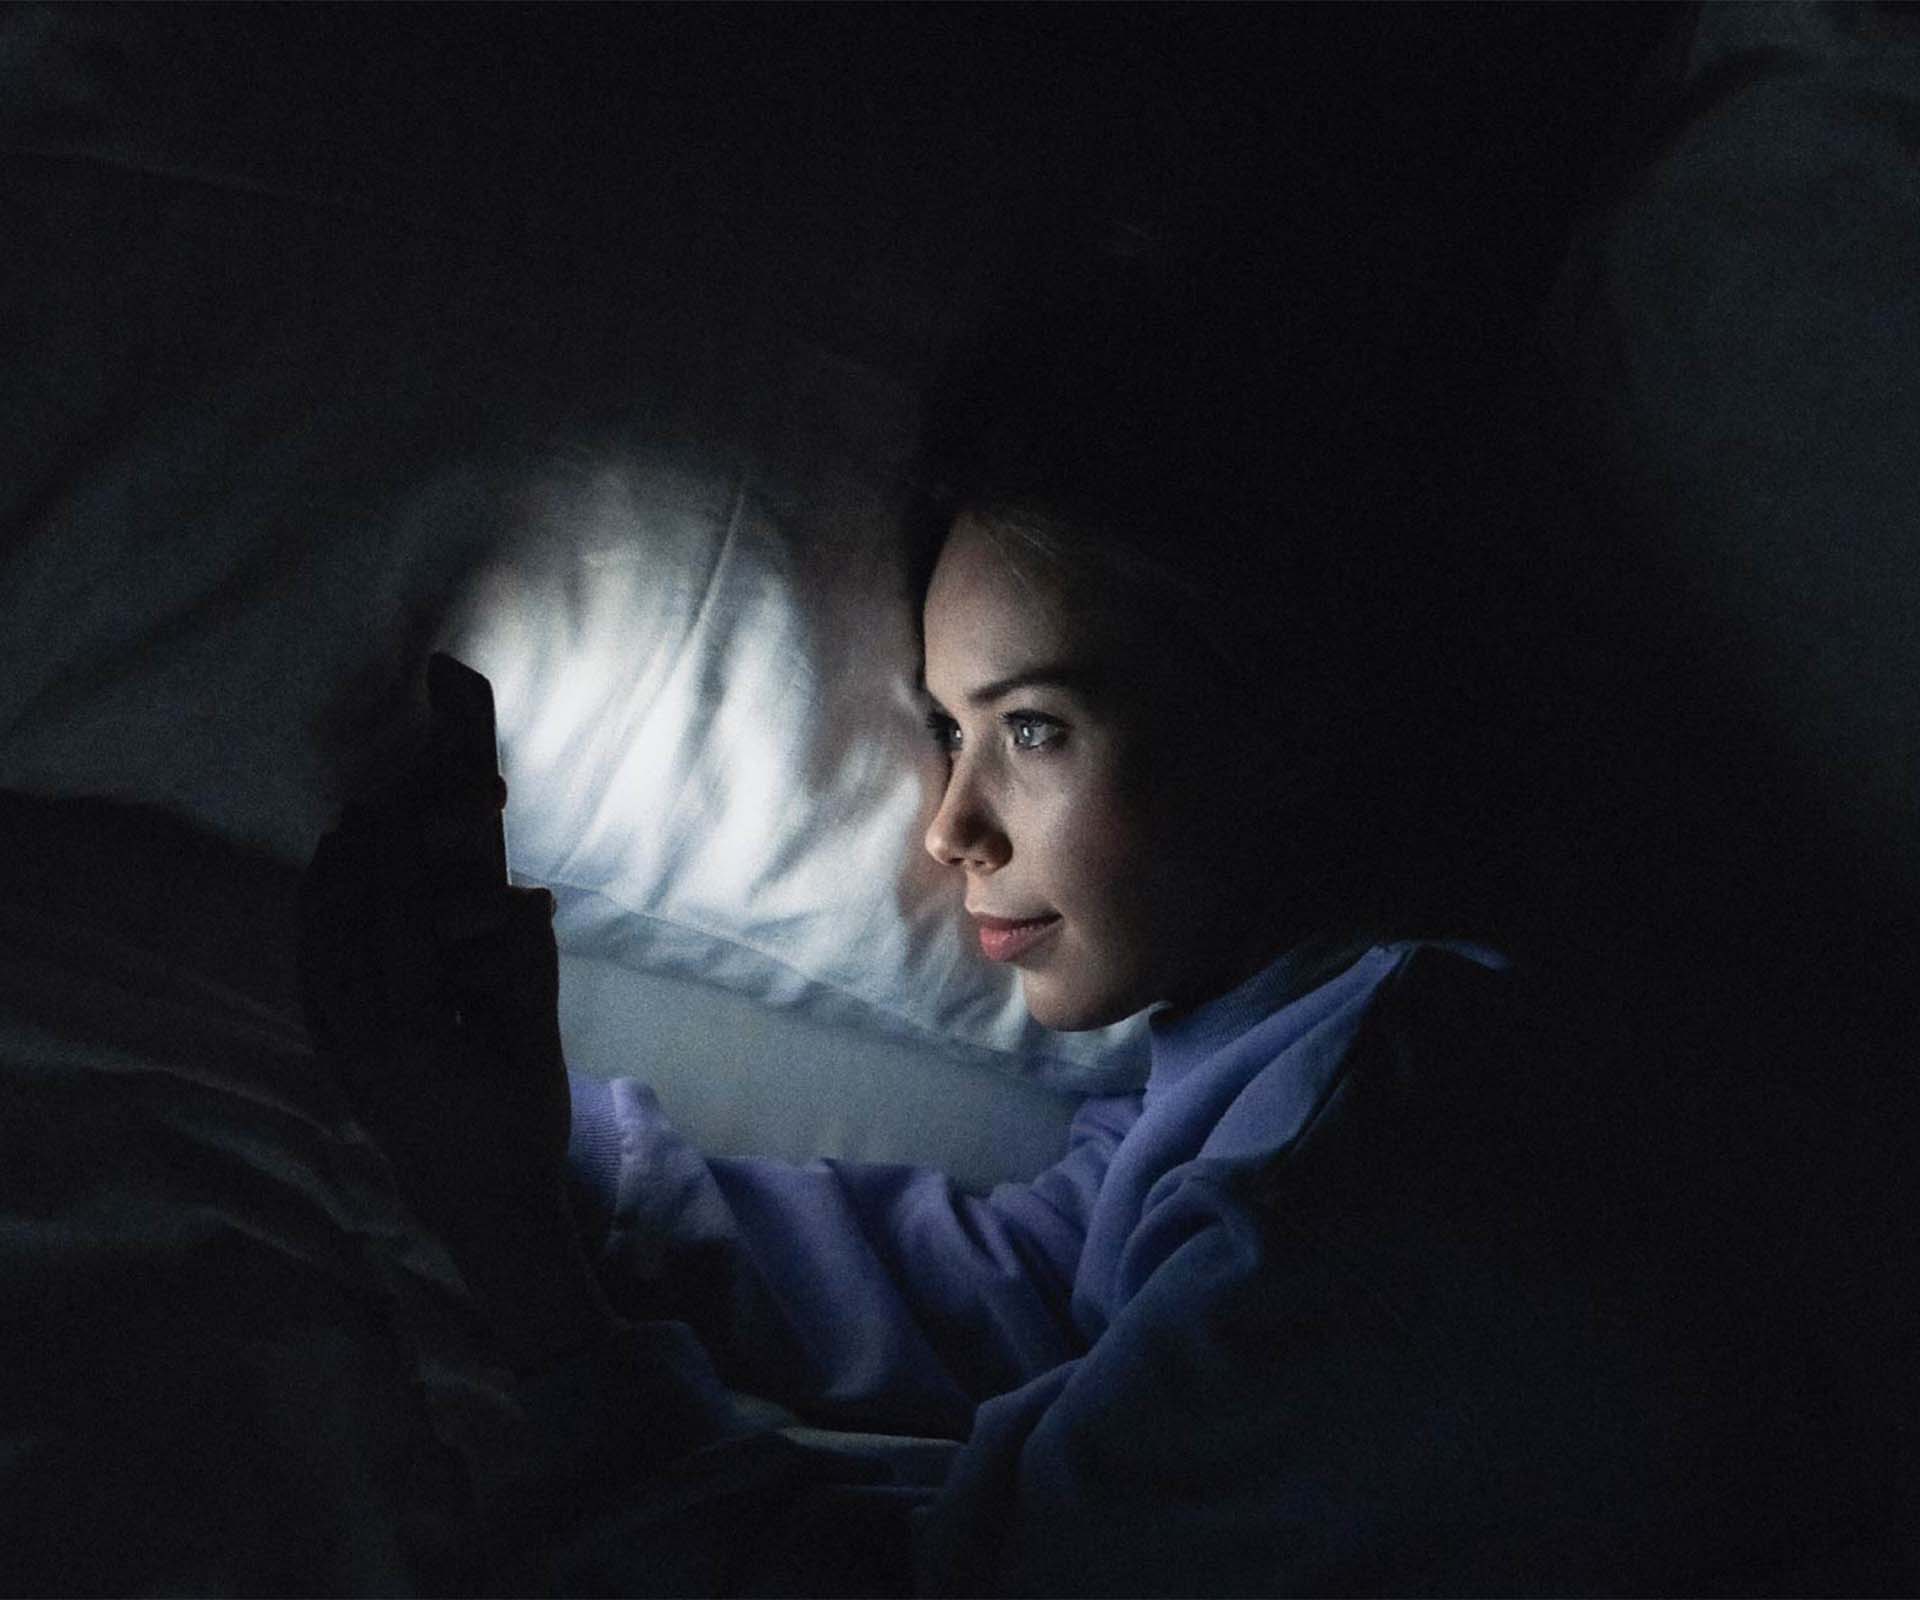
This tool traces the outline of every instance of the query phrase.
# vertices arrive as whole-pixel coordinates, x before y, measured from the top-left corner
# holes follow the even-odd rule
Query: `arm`
[[[1459,984],[1461,962],[1402,966],[1357,1036],[1339,1086],[1280,1156],[1201,1158],[1158,1194],[1124,1247],[1112,1280],[1116,1312],[1082,1357],[986,1406],[916,1541],[919,1591],[963,1594],[1696,1592],[1707,1574],[1738,1572],[1801,1517],[1817,1523],[1834,1497],[1807,1462],[1803,1351],[1761,1366],[1722,1318],[1739,1315],[1673,1234],[1691,1223],[1620,1156],[1643,1126],[1625,1112],[1593,1128],[1595,1076],[1486,983]]]
[[[1167,1200],[1129,1251],[1142,1283],[1087,1355],[984,1407],[943,1491],[916,1524],[915,1593],[963,1595],[1662,1592],[1676,1542],[1710,1508],[1676,1481],[1660,1406],[1594,1342],[1581,1289],[1545,1283],[1416,1216],[1400,1219],[1397,1241],[1380,1251],[1378,1216],[1344,1240],[1321,1237],[1238,1202],[1224,1186],[1200,1178]]]
[[[985,1408],[945,1490],[917,1528],[917,1591],[938,1594],[1340,1593],[1407,1585],[1388,1555],[1409,1524],[1444,1526],[1472,1506],[1479,1485],[1470,1431],[1410,1358],[1410,1342],[1368,1295],[1309,1254],[1278,1259],[1250,1216],[1227,1205],[1207,1216],[1186,1193],[1190,1235],[1165,1258],[1087,1356]]]
[[[737,1430],[731,1402],[685,1327],[623,1325],[599,1292],[582,1251],[563,1182],[570,1105],[557,1024],[558,969],[548,892],[499,886],[450,900],[437,894],[426,865],[435,835],[484,823],[484,812],[415,781],[391,796],[353,807],[322,841],[301,887],[300,977],[317,1059],[336,1074],[356,1117],[379,1145],[410,1205],[445,1246],[493,1332],[500,1362],[518,1374],[533,1433],[534,1474],[552,1489],[572,1474],[653,1465]]]
[[[963,1193],[938,1173],[908,1167],[703,1158],[668,1124],[649,1090],[628,1080],[608,1085],[575,1076],[574,1177],[606,1227],[594,1246],[615,1303],[686,1318],[709,1340],[733,1382],[803,1407],[826,1420],[960,1436],[975,1404],[1073,1356],[1085,1343],[1071,1320],[1072,1283],[1089,1214],[1112,1152],[1139,1111],[1133,1096],[1091,1100],[1075,1118],[1065,1159],[1029,1184],[1002,1185],[986,1198]]]

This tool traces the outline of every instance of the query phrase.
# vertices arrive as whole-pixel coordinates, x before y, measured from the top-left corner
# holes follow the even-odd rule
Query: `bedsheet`
[[[916,653],[896,523],[923,370],[963,294],[938,293],[912,237],[849,232],[833,169],[780,150],[779,182],[744,148],[689,190],[676,169],[688,131],[615,118],[633,154],[618,183],[570,212],[532,172],[476,213],[459,187],[513,168],[513,152],[472,148],[487,121],[443,104],[422,109],[444,147],[389,147],[403,114],[371,56],[421,40],[366,11],[20,7],[0,18],[0,317],[0,786],[161,804],[223,836],[302,863],[341,801],[418,730],[420,664],[436,644],[466,652],[498,685],[515,866],[528,880],[583,891],[624,924],[617,940],[598,919],[590,953],[640,971],[724,986],[755,1001],[1075,1091],[1141,1075],[1141,1030],[1049,1037],[1026,1018],[1013,973],[985,962],[962,929],[957,895],[917,844],[938,766],[911,692]],[[672,33],[676,24],[633,13],[627,45]],[[766,251],[741,250],[714,232],[768,235]],[[566,14],[574,51],[601,22]]]
[[[266,854],[244,851],[153,809],[0,795],[0,1082],[0,1430],[0,1593],[399,1594],[466,1588],[502,1571],[536,1574],[563,1517],[503,1546],[490,1507],[512,1499],[530,1461],[568,1452],[540,1405],[499,1368],[455,1267],[408,1210],[389,1171],[310,1052],[289,966],[295,874]],[[577,1585],[617,1571],[623,1584],[669,1592],[725,1553],[688,1505],[758,1494],[778,1502],[811,1482],[937,1482],[952,1443],[819,1431],[770,1401],[736,1397],[748,1439],[658,1477],[643,1458],[598,1475],[594,1464],[559,1459],[556,1472],[581,1485],[580,1517],[552,1557]]]
[[[470,1490],[510,1455],[520,1417],[449,1261],[404,1210],[384,1161],[356,1130],[312,1055],[273,961],[289,885],[271,866],[188,844],[174,826],[121,814],[121,850],[85,847],[101,816],[81,818],[64,853],[42,827],[0,873],[0,1275],[5,1370],[0,1371],[0,1586],[9,1592],[406,1593],[463,1545]],[[172,869],[146,874],[146,893],[128,893],[127,859],[149,853]],[[10,845],[25,843],[17,805],[4,807]]]

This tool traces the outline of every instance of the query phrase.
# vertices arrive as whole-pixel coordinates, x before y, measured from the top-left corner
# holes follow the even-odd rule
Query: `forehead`
[[[1083,565],[1023,543],[1018,533],[992,528],[964,516],[957,522],[942,551],[928,593],[924,618],[929,688],[937,673],[968,678],[994,676],[1042,661],[1072,660],[1096,666],[1124,653],[1135,622],[1104,580]]]
[[[1062,629],[1068,623],[1064,576],[1053,562],[1041,558],[1038,552],[1016,550],[1011,537],[964,517],[958,521],[942,549],[927,595],[926,614],[929,627],[944,636],[982,636]]]

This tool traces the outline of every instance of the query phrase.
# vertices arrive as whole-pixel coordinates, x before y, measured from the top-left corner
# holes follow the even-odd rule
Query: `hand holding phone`
[[[506,786],[500,773],[494,696],[488,678],[446,653],[435,652],[427,664],[435,809],[428,842],[436,874],[449,894],[480,893],[509,884],[504,816]]]
[[[338,982],[321,982],[331,1016],[320,1031],[357,1040],[363,1054],[405,1035],[419,1040],[479,1023],[491,1043],[511,1051],[554,1036],[551,1000],[552,898],[545,890],[510,887],[491,687],[483,676],[449,656],[436,654],[427,662],[430,732],[423,748],[373,796],[347,806],[336,829],[323,838],[307,880],[311,933],[324,928],[327,937],[310,939],[320,974],[358,974],[347,996]]]
[[[492,691],[486,678],[449,656],[434,655],[426,668],[431,721],[427,747],[373,799],[351,806],[320,843],[302,886],[301,974],[309,1021],[321,1054],[334,1064],[358,1119],[385,1152],[412,1204],[439,1233],[492,1320],[514,1365],[527,1365],[594,1334],[608,1316],[578,1255],[562,1187],[571,1107],[558,1024],[558,962],[547,890],[509,887]]]

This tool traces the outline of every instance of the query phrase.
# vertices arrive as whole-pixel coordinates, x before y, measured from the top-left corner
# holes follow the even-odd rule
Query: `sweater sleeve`
[[[572,1166],[576,1200],[609,1295],[629,1315],[684,1318],[709,1343],[728,1382],[784,1401],[823,1422],[956,1437],[966,1434],[975,1405],[1071,1358],[1084,1348],[1068,1306],[1090,1212],[1114,1148],[1139,1113],[1137,1095],[1089,1100],[1076,1115],[1064,1159],[1029,1183],[1001,1185],[986,1197],[966,1193],[941,1174],[920,1168],[823,1160],[800,1166],[770,1160],[705,1158],[667,1121],[650,1089],[630,1079],[607,1083],[575,1076]]]
[[[1415,1551],[1398,1549],[1415,1529],[1459,1527],[1482,1490],[1471,1429],[1410,1355],[1408,1340],[1363,1290],[1311,1259],[1273,1264],[1248,1214],[1230,1205],[1204,1216],[1191,1189],[1175,1207],[1189,1211],[1190,1233],[1161,1262],[1094,1347],[1081,1358],[984,1407],[942,1495],[919,1517],[915,1592],[931,1594],[1319,1594],[1402,1588],[1409,1575],[1427,1576]]]
[[[984,1406],[940,1494],[916,1517],[915,1593],[1058,1595],[1686,1592],[1684,1554],[1713,1542],[1694,1528],[1736,1521],[1739,1495],[1689,1491],[1661,1454],[1681,1413],[1592,1335],[1583,1300],[1417,1215],[1391,1227],[1384,1257],[1358,1241],[1381,1231],[1375,1215],[1345,1241],[1317,1237],[1243,1204],[1205,1178],[1184,1183],[1129,1252],[1142,1281],[1101,1338],[1079,1358]]]

